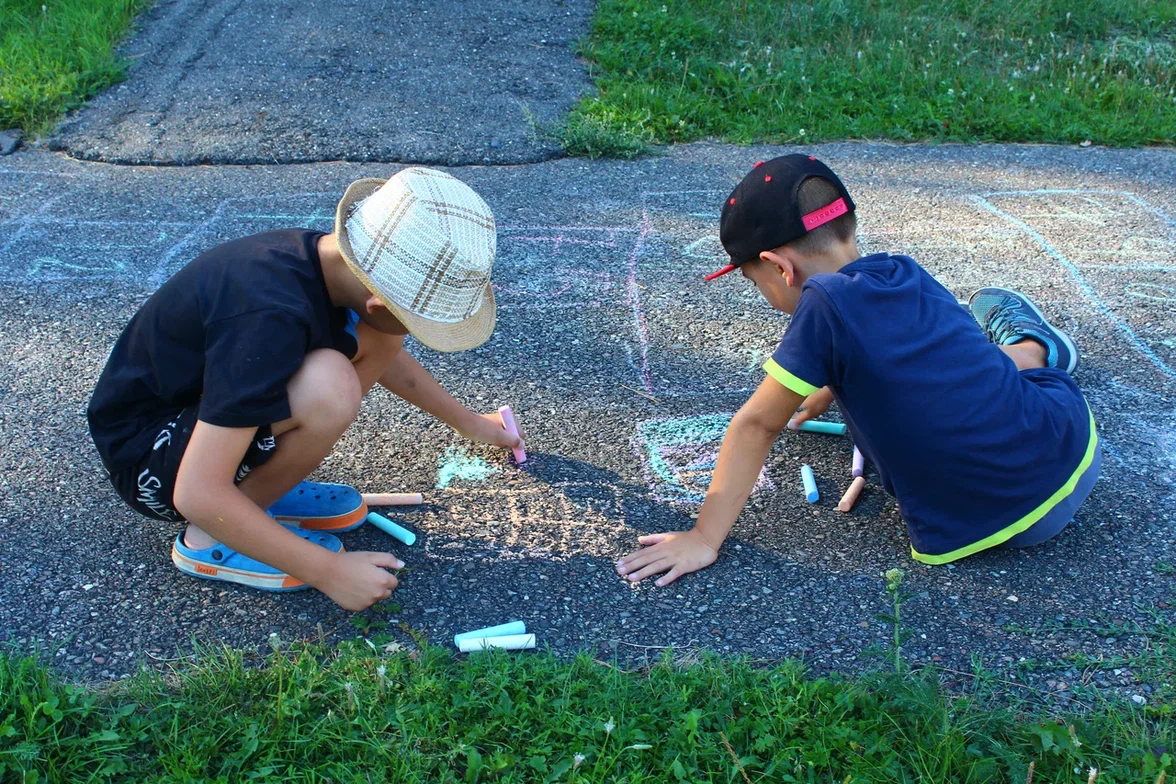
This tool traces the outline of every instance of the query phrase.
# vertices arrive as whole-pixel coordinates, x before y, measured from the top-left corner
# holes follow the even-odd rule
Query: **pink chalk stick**
[[[368,506],[388,506],[411,505],[421,505],[423,502],[423,496],[419,493],[370,493],[361,495],[364,501]]]
[[[852,466],[852,476],[856,478],[864,475],[864,456],[859,449],[855,446],[853,451]]]
[[[517,424],[512,411],[509,405],[503,405],[498,411],[502,420],[504,427],[509,434],[514,437],[518,437],[519,435]],[[516,463],[521,464],[526,461],[526,451],[520,448],[511,449]]]
[[[848,489],[838,504],[838,509],[842,512],[849,512],[853,507],[865,484],[865,478],[861,476],[857,476],[853,481]]]

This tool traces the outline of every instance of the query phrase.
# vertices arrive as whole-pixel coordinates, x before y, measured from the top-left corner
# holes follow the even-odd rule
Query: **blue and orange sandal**
[[[348,485],[312,482],[304,480],[266,511],[280,522],[306,529],[336,533],[353,530],[363,524],[368,513],[368,508],[360,493]]]
[[[205,579],[237,583],[263,590],[282,592],[301,590],[309,587],[305,582],[240,553],[223,544],[218,544],[203,550],[194,550],[184,544],[182,531],[173,545],[171,556],[174,564],[182,573]],[[340,540],[330,534],[297,528],[286,524],[287,529],[309,541],[324,547],[333,552],[342,552],[344,548]]]

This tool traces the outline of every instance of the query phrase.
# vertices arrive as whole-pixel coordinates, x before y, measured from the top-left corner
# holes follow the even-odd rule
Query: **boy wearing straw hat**
[[[506,448],[522,447],[522,439],[508,435],[497,414],[476,415],[452,397],[402,346],[407,333],[438,351],[461,351],[481,345],[493,331],[496,309],[489,281],[497,246],[492,210],[473,190],[445,172],[409,167],[388,180],[364,179],[351,184],[338,205],[334,234],[302,230],[274,231],[229,242],[201,254],[160,288],[130,320],[112,351],[87,409],[91,434],[116,491],[132,509],[152,519],[187,524],[172,546],[172,562],[186,574],[277,591],[317,587],[344,608],[357,611],[390,596],[403,563],[389,553],[346,552],[333,534],[360,526],[368,513],[359,492],[343,485],[305,482],[357,415],[363,396],[377,383],[476,441]]]

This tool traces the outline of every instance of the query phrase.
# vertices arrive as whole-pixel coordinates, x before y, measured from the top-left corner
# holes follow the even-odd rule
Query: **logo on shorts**
[[[235,481],[237,483],[241,482],[251,470],[251,467],[243,463],[240,465],[236,474]]]
[[[158,498],[158,492],[162,487],[162,482],[151,474],[149,469],[145,469],[138,475],[138,484],[139,492],[136,498],[137,501],[163,519],[169,521],[178,519],[178,513]]]
[[[259,450],[264,451],[273,451],[276,447],[276,442],[274,436],[270,435],[256,440],[256,445]]]
[[[170,443],[172,436],[171,428],[175,428],[178,422],[169,422],[165,428],[157,435],[153,449],[155,451]]]

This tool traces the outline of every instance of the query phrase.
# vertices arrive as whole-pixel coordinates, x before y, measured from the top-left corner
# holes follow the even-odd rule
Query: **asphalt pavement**
[[[913,661],[969,673],[975,656],[1010,682],[1029,682],[1062,700],[1083,683],[1145,696],[1154,685],[1129,660],[1150,645],[1143,631],[1176,621],[1176,411],[1176,152],[1033,146],[912,146],[836,144],[808,148],[840,173],[857,200],[863,249],[910,252],[961,298],[985,283],[1015,286],[1033,296],[1084,351],[1076,377],[1089,399],[1107,445],[1102,478],[1074,524],[1055,540],[1027,551],[989,551],[946,567],[915,564],[893,501],[872,481],[850,515],[835,510],[849,479],[851,444],[845,438],[788,433],[778,441],[752,500],[714,566],[665,588],[626,585],[611,566],[644,533],[690,526],[728,416],[746,399],[787,322],[734,275],[703,287],[700,276],[722,262],[716,219],[724,195],[755,161],[796,149],[690,145],[632,162],[562,159],[521,166],[452,168],[485,197],[499,218],[498,327],[491,341],[475,351],[442,356],[413,344],[412,351],[460,400],[487,411],[509,402],[529,434],[530,459],[520,469],[502,452],[473,446],[382,390],[369,395],[360,417],[316,476],[373,491],[422,491],[427,505],[391,514],[420,535],[408,548],[367,527],[343,536],[347,548],[389,548],[407,562],[396,619],[442,644],[455,632],[519,617],[549,647],[642,663],[672,645],[762,658],[803,657],[817,672],[868,667],[891,629],[874,617],[888,608],[882,572],[897,565],[908,570],[907,655]],[[129,316],[151,291],[196,254],[224,240],[281,226],[329,229],[336,201],[353,178],[392,174],[395,164],[330,163],[268,166],[125,167],[28,150],[0,160],[0,637],[44,656],[73,677],[115,678],[144,663],[188,654],[199,643],[257,646],[273,631],[288,639],[354,635],[348,615],[314,592],[276,595],[183,577],[167,558],[175,528],[135,517],[109,488],[86,432],[84,407],[111,345]],[[797,469],[812,464],[823,500],[805,503]],[[1080,657],[1126,657],[1118,670],[1085,668]]]
[[[553,130],[580,95],[591,87],[585,70],[575,54],[575,43],[586,34],[593,5],[589,0],[512,0],[491,3],[457,0],[440,4],[423,0],[303,0],[294,4],[280,0],[160,0],[139,21],[138,31],[121,49],[132,63],[127,80],[99,96],[63,125],[50,144],[77,158],[115,163],[168,165],[278,163],[330,161],[408,161],[451,165],[512,164],[544,160],[561,154]]]

